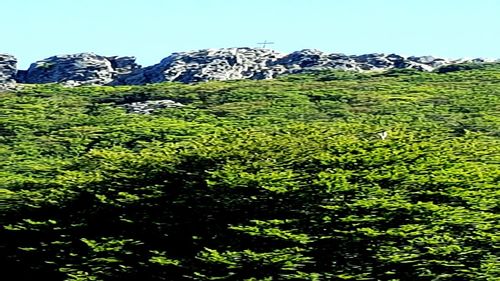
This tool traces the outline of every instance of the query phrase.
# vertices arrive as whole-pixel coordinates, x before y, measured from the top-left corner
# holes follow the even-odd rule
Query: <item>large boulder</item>
[[[355,61],[350,57],[343,54],[328,54],[315,49],[304,49],[302,50],[293,52],[276,61],[274,65],[281,65],[286,69],[286,73],[297,73],[312,70],[330,69],[347,70],[353,70],[357,71],[360,70]]]
[[[77,54],[53,56],[36,62],[31,65],[28,70],[19,77],[20,82],[29,83],[59,83],[70,86],[89,85],[106,85],[111,83],[118,77],[127,74],[140,66],[135,63],[135,58],[131,57],[107,57],[98,55],[91,53],[81,53]]]
[[[11,55],[5,54],[0,54],[0,89],[6,89],[11,87],[15,83],[15,79],[17,71],[17,61],[15,57]]]
[[[314,49],[305,49],[293,52],[276,61],[276,64],[285,66],[287,69],[298,68],[304,68],[313,67],[326,64],[329,60],[327,54],[321,51]]]
[[[123,104],[120,106],[126,109],[128,113],[149,114],[155,111],[160,109],[171,108],[175,108],[185,106],[182,104],[171,100],[165,99],[167,100],[156,100],[142,101]]]
[[[384,54],[377,53],[374,53],[370,54],[366,54],[358,56],[353,56],[354,60],[359,64],[362,70],[372,70],[387,69],[392,68],[393,64],[390,60],[386,59],[386,55]]]
[[[175,53],[164,59],[158,64],[134,71],[127,77],[125,77],[121,83],[128,84],[137,84],[156,83],[166,81],[173,81],[187,83],[215,80],[254,79],[272,78],[281,71],[279,67],[275,68],[271,67],[271,63],[284,55],[269,49],[239,48],[224,48],[222,49],[208,49],[197,51]]]
[[[110,62],[113,69],[113,76],[112,74],[113,79],[112,84],[120,84],[120,81],[126,77],[135,70],[140,69],[142,66],[136,63],[136,58],[132,56],[114,56],[105,58]]]

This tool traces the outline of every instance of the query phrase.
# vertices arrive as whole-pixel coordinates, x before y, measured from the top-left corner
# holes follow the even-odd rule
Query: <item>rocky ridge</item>
[[[5,88],[15,82],[22,83],[60,83],[67,86],[94,85],[138,85],[168,81],[190,83],[214,80],[256,79],[270,79],[282,74],[295,73],[311,70],[334,69],[356,71],[378,71],[392,69],[415,69],[423,71],[431,71],[439,67],[466,62],[485,63],[493,60],[477,59],[466,59],[452,60],[427,56],[412,56],[408,57],[395,54],[381,54],[349,55],[335,53],[331,54],[313,49],[306,49],[288,54],[283,54],[267,48],[237,48],[208,49],[196,51],[174,53],[157,64],[143,68],[137,64],[134,57],[109,57],[88,53],[55,56],[44,59],[31,64],[28,70],[17,70],[16,65],[17,61],[13,56],[0,54],[0,84]]]

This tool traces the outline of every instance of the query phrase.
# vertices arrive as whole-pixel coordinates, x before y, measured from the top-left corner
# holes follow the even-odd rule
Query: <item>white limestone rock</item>
[[[170,100],[166,99],[168,100],[154,100],[138,102],[134,102],[120,105],[126,109],[128,113],[146,114],[150,114],[155,111],[159,109],[170,108],[175,108],[184,106],[183,104]]]
[[[327,70],[331,69],[351,71],[383,71],[391,69],[415,69],[423,71],[432,71],[437,68],[466,62],[483,63],[493,61],[481,58],[452,60],[427,56],[404,56],[396,54],[386,54],[378,53],[359,55],[348,55],[336,53],[329,54],[315,49],[305,49],[287,54],[283,54],[269,49],[244,47],[240,48],[207,49],[195,51],[173,53],[157,64],[143,68],[135,62],[135,57],[106,57],[90,53],[56,56],[45,59],[32,64],[28,70],[17,71],[17,81],[24,83],[60,83],[68,87],[83,85],[139,85],[169,81],[174,82],[191,83],[215,80],[260,79],[271,79],[282,74],[297,73],[314,70]],[[0,82],[5,84],[7,80],[12,81],[16,71],[14,58],[3,55],[0,59]]]
[[[130,84],[134,85],[170,81],[189,83],[214,80],[254,79],[254,77],[267,78],[273,76],[269,66],[274,61],[284,55],[272,50],[266,49],[240,48],[225,48],[221,49],[208,49],[196,51],[174,53],[157,64],[131,73],[130,76],[124,79],[125,84]]]
[[[7,90],[12,89],[15,85],[15,81],[17,70],[17,60],[14,56],[6,54],[0,54],[0,90]]]
[[[135,58],[131,57],[107,57],[98,55],[91,53],[80,53],[77,54],[53,56],[33,63],[25,73],[18,79],[23,83],[60,83],[67,86],[94,85],[107,85],[123,75],[127,74],[141,66],[135,64]]]

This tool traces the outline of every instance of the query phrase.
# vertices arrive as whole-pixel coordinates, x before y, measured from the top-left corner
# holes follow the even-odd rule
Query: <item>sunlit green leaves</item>
[[[392,71],[384,73],[318,72],[285,77],[276,80],[215,82],[187,85],[172,83],[142,86],[65,88],[55,85],[29,85],[14,93],[0,93],[0,191],[3,263],[9,274],[16,274],[18,280],[278,280],[450,280],[498,280],[499,251],[500,149],[500,68],[492,64],[483,68],[445,73],[423,73],[415,71]],[[126,113],[120,104],[151,99],[171,99],[186,105],[181,108],[161,109],[150,115]]]

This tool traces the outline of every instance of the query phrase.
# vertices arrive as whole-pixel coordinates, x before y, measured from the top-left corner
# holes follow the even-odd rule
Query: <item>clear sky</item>
[[[500,0],[1,0],[0,33],[0,53],[10,53],[18,58],[20,68],[26,68],[30,63],[53,55],[83,52],[92,52],[104,55],[132,55],[137,57],[140,64],[149,65],[156,63],[173,52],[210,48],[249,46],[256,47],[258,42],[265,40],[276,42],[271,48],[284,52],[310,48],[331,52],[354,54],[379,52],[409,55],[431,55],[454,58],[463,57],[500,58]]]

